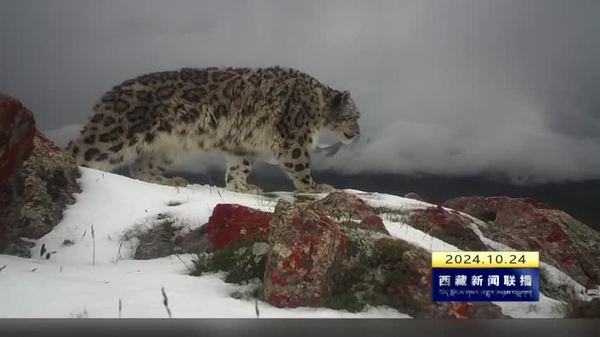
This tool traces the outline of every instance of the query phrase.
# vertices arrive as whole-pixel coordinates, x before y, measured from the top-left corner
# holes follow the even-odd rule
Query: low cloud
[[[600,168],[600,144],[588,140],[575,138],[542,130],[523,128],[498,129],[494,131],[488,129],[486,136],[475,131],[471,133],[458,131],[451,127],[429,123],[415,123],[399,121],[391,124],[378,133],[351,146],[343,147],[331,157],[322,155],[317,158],[313,166],[318,169],[332,170],[347,173],[364,173],[427,174],[449,176],[486,175],[498,178],[506,178],[516,184],[531,184],[570,180],[597,179]]]
[[[83,123],[96,99],[113,85],[141,73],[190,66],[237,65],[264,66],[276,64],[298,68],[339,89],[349,89],[361,111],[362,143],[343,148],[332,158],[317,156],[316,167],[355,172],[395,172],[409,174],[429,173],[448,175],[481,174],[506,176],[517,182],[600,179],[600,38],[600,2],[592,0],[569,1],[553,0],[310,1],[285,2],[276,0],[234,1],[161,1],[141,0],[119,1],[65,0],[43,1],[23,0],[5,3],[0,14],[0,91],[20,97],[34,112],[41,129],[55,129],[65,125]]]

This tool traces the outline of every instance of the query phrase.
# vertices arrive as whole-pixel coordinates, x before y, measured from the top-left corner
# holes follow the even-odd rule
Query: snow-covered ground
[[[337,318],[405,318],[410,316],[386,307],[369,308],[363,312],[355,313],[319,308],[278,309],[264,302],[233,298],[231,294],[243,290],[240,286],[224,283],[220,273],[197,277],[189,276],[187,266],[191,263],[192,255],[173,256],[151,260],[132,260],[132,243],[121,240],[128,231],[151,226],[159,213],[167,214],[192,229],[206,222],[216,203],[235,203],[271,212],[275,204],[272,198],[235,193],[207,185],[194,185],[184,188],[177,188],[151,184],[104,172],[82,168],[81,186],[84,191],[76,196],[77,202],[66,209],[62,222],[37,242],[32,251],[34,258],[28,259],[0,254],[0,283],[0,318],[16,317],[39,318],[81,317],[100,318],[162,318],[167,317],[161,289],[167,294],[169,307],[174,318],[255,318],[257,305],[261,317],[284,318],[302,317]],[[391,234],[430,250],[459,250],[457,248],[403,223],[385,220],[385,225]],[[495,303],[503,308],[504,313],[514,317],[561,317],[556,308],[559,303],[542,295],[539,303]],[[404,208],[427,207],[427,203],[383,194],[352,191],[357,193],[373,206],[386,206],[399,209]],[[49,260],[39,254],[42,244],[52,254]],[[285,198],[292,194],[283,192],[278,194]],[[74,244],[63,244],[67,240]]]

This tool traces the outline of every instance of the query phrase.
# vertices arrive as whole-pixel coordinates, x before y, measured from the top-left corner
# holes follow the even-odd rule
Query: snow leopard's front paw
[[[254,194],[262,194],[263,192],[261,188],[255,185],[244,182],[245,183],[236,183],[228,184],[227,189],[228,190],[239,193]]]
[[[255,185],[251,184],[246,184],[242,190],[239,192],[250,194],[262,194],[263,192],[261,188]]]
[[[314,193],[328,193],[336,191],[335,187],[332,186],[327,184],[315,184],[314,188],[313,186]]]
[[[326,184],[315,184],[310,187],[310,188],[303,190],[299,190],[296,192],[305,193],[328,193],[336,191],[336,190],[333,186]]]

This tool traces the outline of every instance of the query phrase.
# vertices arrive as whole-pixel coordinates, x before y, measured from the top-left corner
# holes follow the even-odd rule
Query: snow
[[[384,224],[389,233],[393,236],[401,238],[411,243],[431,251],[460,251],[457,247],[446,243],[415,228],[406,224],[384,220]]]
[[[131,260],[134,243],[122,240],[129,231],[149,228],[160,214],[167,214],[188,229],[193,229],[206,222],[216,203],[235,203],[271,212],[276,204],[272,197],[250,195],[231,192],[208,185],[193,185],[183,188],[156,185],[113,174],[81,167],[81,184],[83,192],[76,195],[76,203],[67,207],[62,221],[49,233],[35,242],[31,259],[0,255],[0,279],[0,318],[66,318],[73,317],[112,318],[119,317],[119,299],[122,305],[121,318],[167,318],[161,290],[164,286],[173,318],[256,318],[255,306],[259,306],[260,318],[408,318],[409,316],[387,307],[370,307],[358,314],[321,308],[280,309],[261,301],[231,297],[233,293],[243,291],[243,286],[225,283],[221,273],[189,277],[187,266],[191,264],[192,255],[173,256],[150,260]],[[397,219],[384,217],[384,223],[390,234],[430,250],[458,251],[459,249],[410,226]],[[541,295],[539,303],[496,303],[511,317],[560,317],[554,308],[561,303]],[[373,206],[404,210],[433,206],[420,201],[383,194],[346,190],[357,194]],[[48,259],[39,255],[42,245],[52,256]],[[287,199],[293,198],[290,192],[278,192],[277,196]],[[73,244],[62,244],[69,239]]]
[[[219,273],[200,277],[186,276],[187,269],[179,259],[169,257],[143,261],[125,260],[118,263],[105,263],[73,265],[3,256],[0,263],[8,265],[2,272],[2,305],[0,305],[0,317],[7,318],[36,317],[53,318],[76,317],[86,311],[89,318],[119,318],[118,303],[121,299],[123,318],[166,318],[167,314],[162,302],[161,286],[165,288],[170,309],[174,318],[225,318],[229,317],[246,318],[255,318],[255,302],[234,299],[229,295],[239,287],[223,282]],[[319,317],[336,318],[355,317],[359,315],[325,309],[300,308],[283,310],[259,301],[260,317]],[[360,314],[360,317],[406,317],[388,308],[375,308]],[[183,261],[190,261],[191,255],[181,256]]]
[[[132,247],[128,244],[121,244],[121,237],[131,229],[151,225],[159,213],[168,213],[191,229],[206,222],[216,203],[235,203],[271,212],[276,204],[268,198],[231,192],[211,186],[192,185],[183,189],[147,183],[117,175],[81,167],[82,175],[80,181],[83,192],[76,195],[76,203],[68,207],[60,224],[36,242],[31,259],[0,255],[0,267],[6,266],[0,273],[0,318],[67,318],[71,317],[112,318],[119,317],[118,302],[122,301],[122,318],[166,318],[167,314],[162,302],[161,287],[165,288],[170,309],[174,318],[256,318],[255,301],[230,297],[241,286],[225,283],[220,273],[196,277],[187,275],[192,256],[184,255],[148,260],[131,260]],[[369,308],[363,312],[353,313],[320,308],[279,309],[259,300],[258,305],[261,318],[407,318],[407,315],[386,307]],[[42,245],[52,254],[50,260],[38,256]],[[64,240],[71,240],[74,245],[63,245]],[[93,266],[93,250],[95,242],[95,262]],[[182,203],[176,206],[169,206],[170,202]],[[91,233],[92,225],[94,229],[93,239]]]

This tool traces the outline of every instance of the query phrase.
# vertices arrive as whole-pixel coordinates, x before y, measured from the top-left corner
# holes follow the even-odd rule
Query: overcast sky
[[[315,166],[357,172],[362,171],[448,174],[453,175],[487,173],[506,175],[516,180],[533,181],[600,178],[600,1],[567,0],[337,1],[237,1],[61,0],[0,0],[0,91],[21,98],[34,112],[40,129],[49,130],[84,122],[95,100],[109,87],[142,73],[191,66],[237,65],[254,66],[282,65],[300,69],[337,88],[350,90],[362,114],[363,139],[352,148],[346,148],[332,159],[322,161]]]

